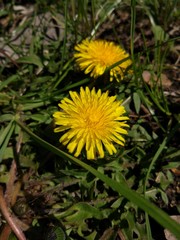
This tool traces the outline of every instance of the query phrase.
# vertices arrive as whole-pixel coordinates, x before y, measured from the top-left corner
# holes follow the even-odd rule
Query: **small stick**
[[[5,219],[9,225],[16,236],[17,236],[18,240],[26,240],[26,238],[24,234],[17,224],[15,222],[12,215],[9,211],[5,200],[3,194],[3,189],[1,185],[0,187],[0,209]]]
[[[0,51],[3,55],[4,53],[4,56],[8,58],[18,69],[19,67],[19,66],[7,53],[2,49],[0,49]]]

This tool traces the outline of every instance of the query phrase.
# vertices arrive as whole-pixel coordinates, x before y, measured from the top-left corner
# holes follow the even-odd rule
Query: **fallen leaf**
[[[165,237],[167,240],[178,240],[169,230],[165,229],[164,231]],[[180,215],[172,215],[174,216],[169,216],[177,222],[180,223]]]
[[[170,87],[172,84],[172,83],[165,74],[161,73],[160,77],[158,79],[157,75],[153,74],[146,70],[144,72],[143,70],[142,76],[144,81],[151,86],[155,85],[153,84],[155,83],[159,85],[157,86],[161,86],[162,83],[162,87],[165,89],[170,88]]]

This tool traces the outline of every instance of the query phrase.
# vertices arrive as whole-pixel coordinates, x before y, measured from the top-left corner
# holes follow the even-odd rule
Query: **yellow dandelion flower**
[[[121,61],[123,61],[111,69],[110,70],[110,81],[112,81],[114,77],[117,81],[118,81],[124,78],[124,74],[127,72],[127,68],[131,67],[132,62],[129,58],[128,60],[129,54],[125,52],[125,50],[113,42],[111,42],[103,40],[91,40],[85,39],[79,44],[75,46],[75,50],[77,51],[74,55],[75,58],[81,69],[81,70],[85,72],[85,74],[89,74],[90,72],[90,76],[96,78],[104,74],[105,70],[115,64]],[[129,73],[132,73],[132,70],[128,70]],[[124,61],[122,60],[125,59]]]
[[[104,158],[104,148],[108,151],[110,155],[117,152],[117,151],[113,143],[116,143],[123,146],[125,141],[122,134],[127,134],[127,130],[123,129],[129,126],[125,123],[129,118],[122,115],[126,112],[124,108],[119,101],[116,100],[116,96],[109,97],[108,92],[102,93],[101,90],[96,91],[94,87],[91,91],[87,86],[84,90],[82,86],[79,93],[71,91],[69,92],[71,99],[65,97],[58,105],[62,111],[55,112],[53,115],[55,121],[56,127],[53,131],[58,132],[66,131],[59,140],[63,145],[67,145],[67,147],[70,153],[74,153],[75,157],[79,156],[83,148],[87,151],[87,159],[94,159],[97,157]]]

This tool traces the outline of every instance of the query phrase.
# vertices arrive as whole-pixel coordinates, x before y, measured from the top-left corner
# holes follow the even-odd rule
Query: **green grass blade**
[[[173,220],[164,212],[156,206],[148,201],[148,200],[134,191],[130,189],[123,183],[119,183],[104,175],[92,167],[87,164],[68,154],[60,150],[49,143],[45,141],[36,135],[32,132],[17,119],[16,118],[16,123],[28,134],[32,137],[31,138],[45,148],[57,155],[73,162],[77,164],[90,172],[104,182],[115,191],[122,195],[143,210],[159,223],[161,225],[165,228],[172,232],[175,236],[179,237],[180,235],[180,231],[179,224]]]
[[[151,98],[156,105],[159,109],[160,110],[164,113],[165,113],[170,116],[171,114],[168,110],[167,108],[167,110],[162,107],[158,99],[156,94],[153,93],[147,85],[146,83],[145,85],[144,85]]]
[[[7,79],[5,81],[1,81],[0,84],[0,91],[4,88],[5,88],[10,84],[14,82],[17,82],[19,80],[19,76],[17,75],[13,75],[11,76]]]
[[[61,89],[60,92],[64,92],[73,89],[71,88],[75,88],[83,85],[89,82],[90,80],[90,78],[86,78],[82,80],[75,83],[70,84]]]
[[[147,240],[152,240],[153,239],[152,236],[151,232],[151,228],[149,220],[149,214],[148,216],[147,212],[145,212],[145,220],[146,226],[147,236]]]
[[[15,125],[14,122],[15,121],[11,121],[7,126],[2,133],[0,137],[0,162],[1,162],[6,149],[10,138],[14,130]]]
[[[146,191],[147,181],[148,181],[150,173],[155,163],[159,157],[162,152],[165,148],[167,144],[174,135],[175,133],[178,129],[180,125],[180,123],[177,123],[173,129],[172,130],[170,134],[168,134],[168,136],[164,138],[163,142],[160,145],[152,160],[150,165],[148,169],[148,171],[145,178],[144,190],[144,194]]]
[[[148,169],[148,171],[145,178],[144,189],[144,194],[146,194],[146,190],[147,182],[149,178],[150,173],[154,165],[154,164],[162,152],[166,144],[167,140],[167,139],[166,137],[160,146],[158,150],[154,156],[153,160],[152,160],[150,165]],[[145,215],[146,227],[148,240],[151,240],[152,238],[151,230],[149,221],[149,217],[146,211]]]

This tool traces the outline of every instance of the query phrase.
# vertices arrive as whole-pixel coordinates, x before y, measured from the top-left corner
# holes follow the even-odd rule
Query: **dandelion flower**
[[[96,91],[94,87],[91,91],[87,86],[84,90],[82,86],[79,93],[72,91],[69,92],[71,99],[65,97],[59,104],[61,110],[53,114],[56,126],[54,130],[55,132],[59,132],[66,131],[59,140],[63,145],[67,145],[67,149],[68,149],[70,153],[74,153],[75,157],[78,157],[83,149],[85,149],[87,154],[87,159],[95,159],[96,157],[103,158],[104,156],[104,148],[108,151],[110,155],[117,152],[117,151],[113,143],[115,143],[123,146],[125,141],[122,135],[128,133],[124,128],[128,127],[128,123],[127,125],[126,122],[129,118],[122,115],[126,112],[124,108],[119,101],[116,100],[116,96],[109,97],[108,92],[102,93],[101,90]]]
[[[105,70],[113,65],[117,63],[117,65],[111,69],[110,70],[110,81],[112,81],[114,77],[119,83],[119,79],[123,79],[126,72],[132,73],[132,70],[126,70],[131,66],[132,62],[129,57],[129,59],[127,59],[129,56],[128,52],[127,54],[124,49],[117,45],[113,42],[111,42],[103,40],[91,40],[85,39],[79,44],[75,46],[75,50],[77,51],[74,55],[75,58],[80,67],[80,69],[84,71],[86,75],[90,73],[90,76],[96,78],[104,74]],[[122,62],[118,64],[121,60]]]

